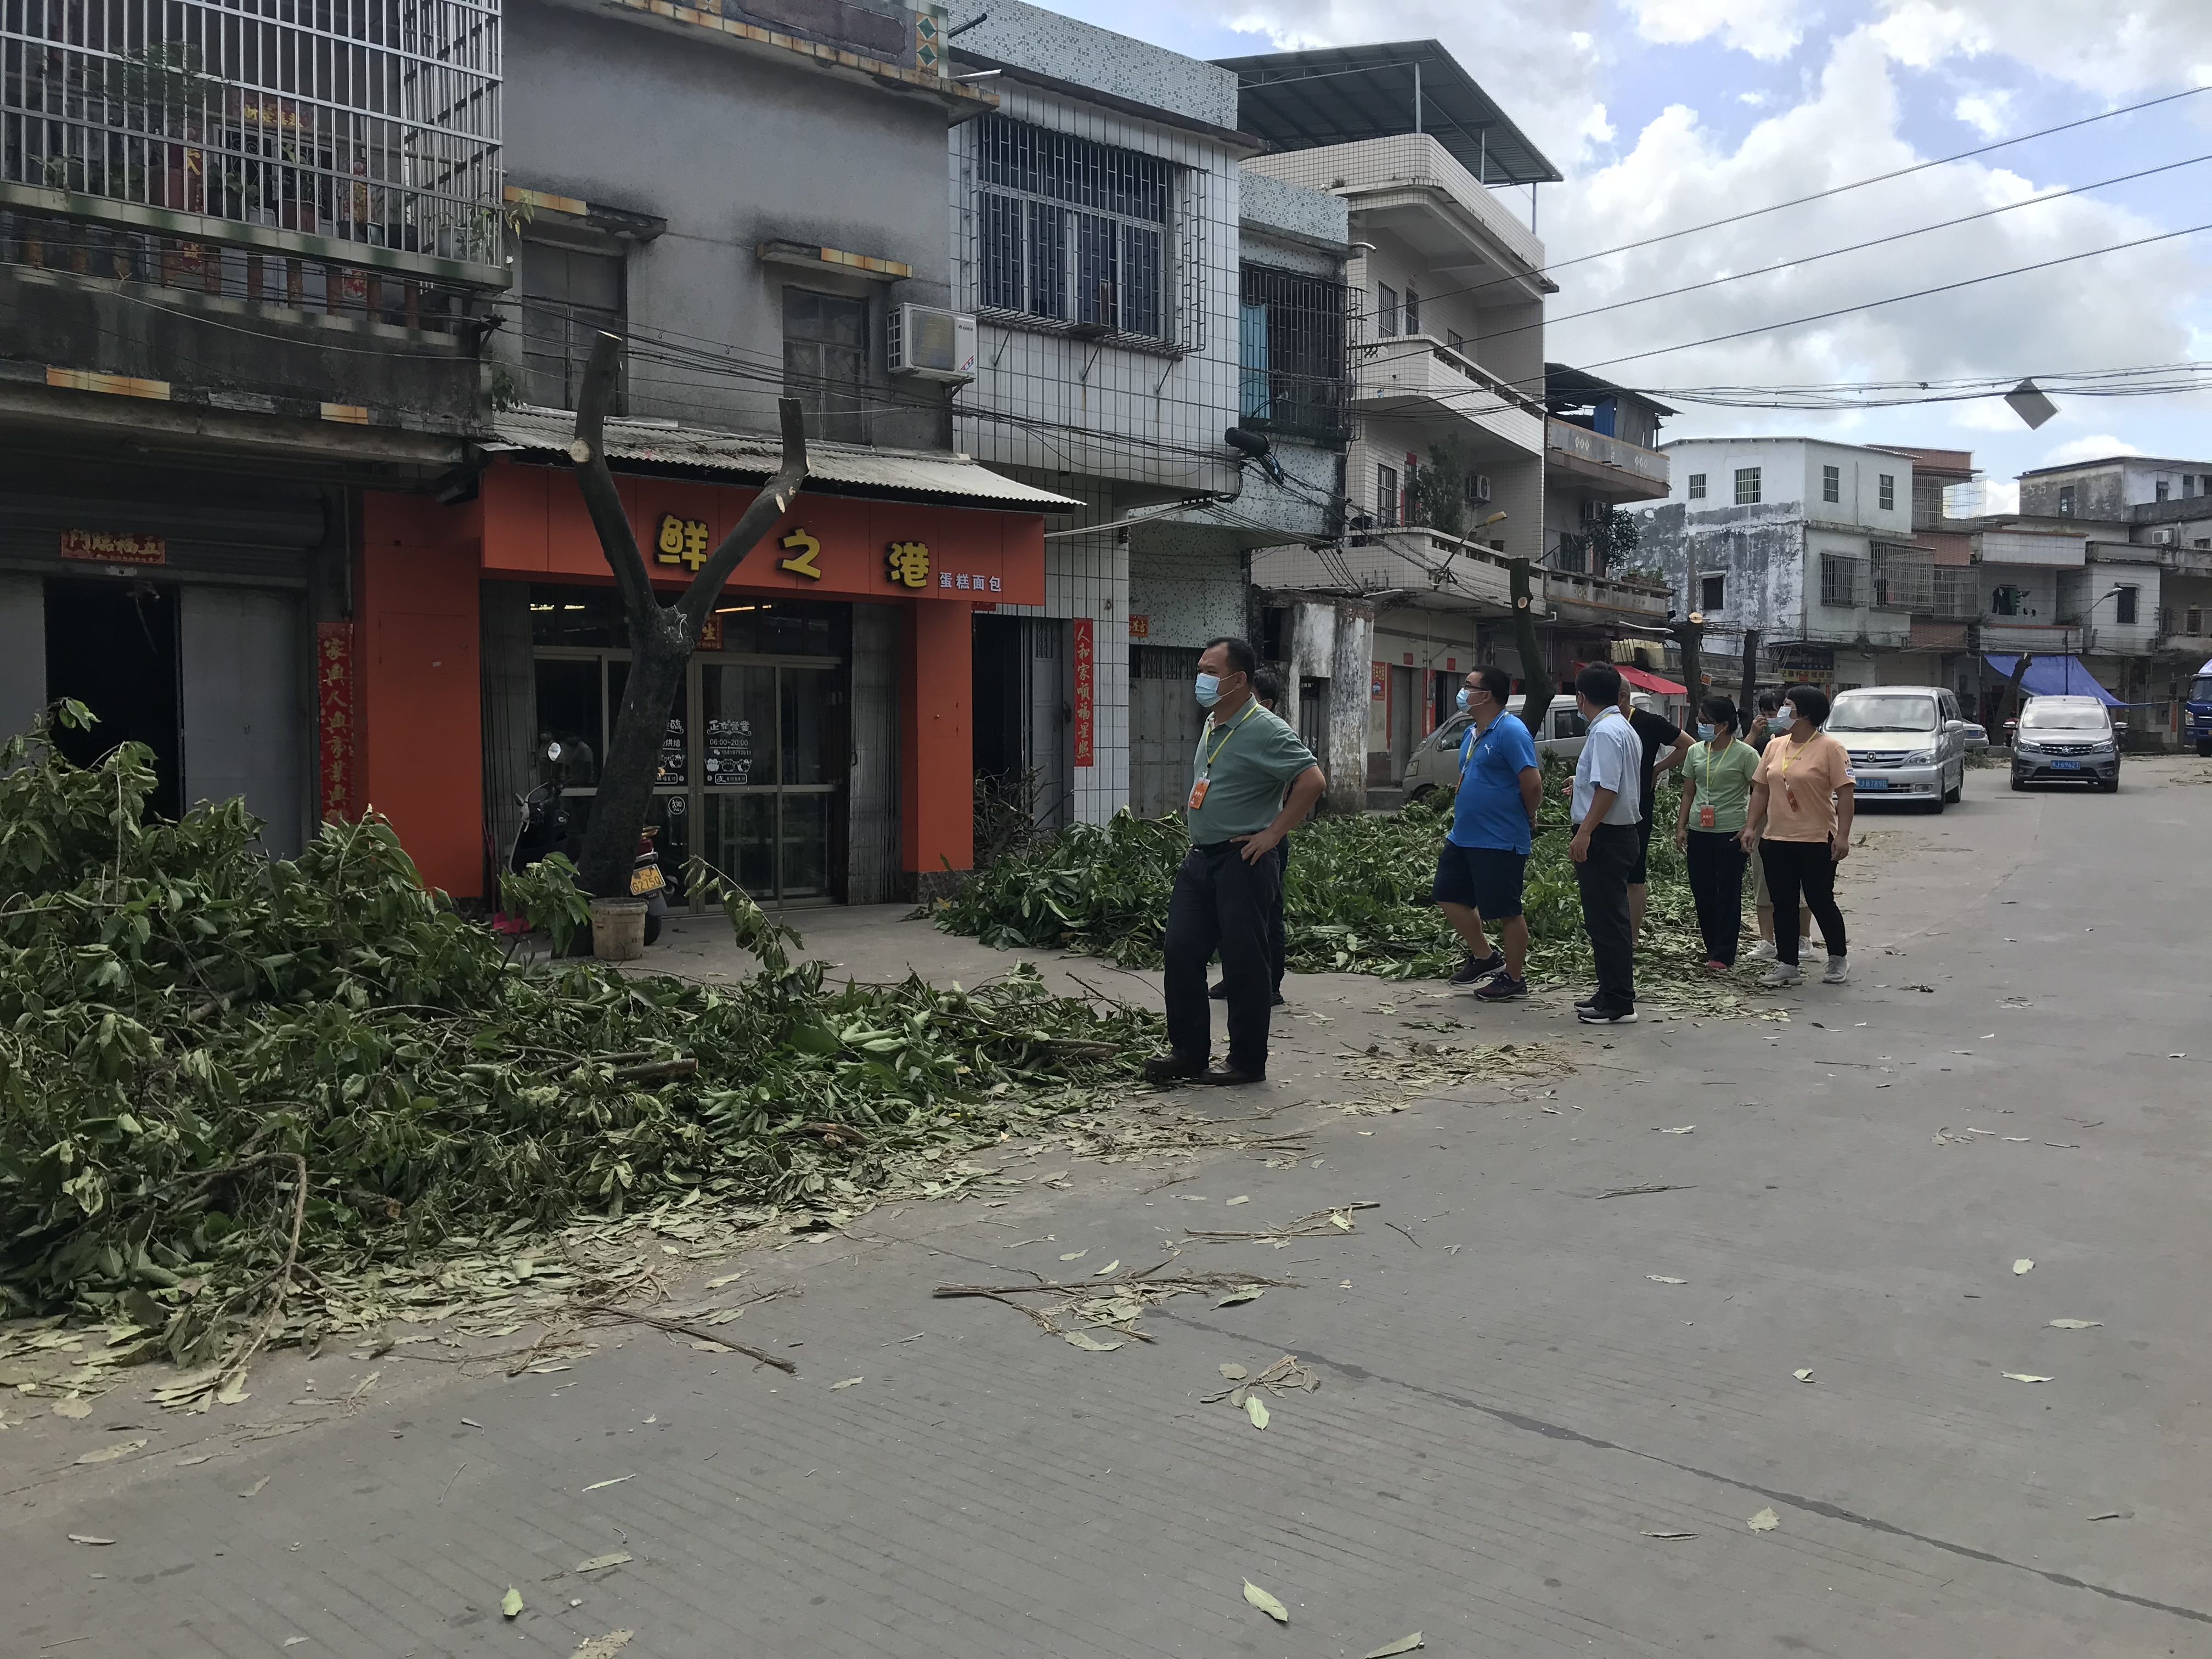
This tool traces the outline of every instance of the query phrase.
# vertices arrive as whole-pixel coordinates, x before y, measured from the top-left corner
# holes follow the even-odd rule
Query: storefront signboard
[[[81,562],[148,566],[166,565],[166,539],[159,536],[72,529],[61,532],[60,556],[64,559]]]

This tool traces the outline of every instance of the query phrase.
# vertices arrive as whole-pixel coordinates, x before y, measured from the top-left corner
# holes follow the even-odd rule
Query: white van
[[[1460,778],[1459,746],[1472,717],[1460,713],[1418,744],[1409,759],[1403,781],[1406,800],[1413,801],[1437,789],[1455,793]],[[1588,728],[1573,692],[1556,693],[1544,715],[1544,731],[1534,734],[1540,761],[1555,757],[1571,762],[1579,757]],[[1642,691],[1632,691],[1632,706],[1653,713],[1664,713],[1660,698]],[[1507,700],[1507,711],[1519,717],[1524,706],[1524,696],[1516,694]]]
[[[1894,799],[1914,800],[1937,814],[1962,796],[1969,729],[1954,694],[1944,688],[1927,686],[1884,685],[1847,690],[1836,695],[1824,729],[1844,745],[1850,757],[1859,799]]]

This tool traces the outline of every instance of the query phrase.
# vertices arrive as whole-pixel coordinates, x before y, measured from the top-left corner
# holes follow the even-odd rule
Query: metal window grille
[[[1160,158],[994,115],[977,124],[975,155],[978,297],[981,308],[1093,331],[1168,341],[1175,335],[1168,295],[1170,237],[1177,225],[1177,167]],[[1194,295],[1185,295],[1184,315],[1194,314]]]
[[[1865,604],[1866,561],[1844,556],[1822,554],[1820,566],[1821,603],[1831,607],[1854,608]]]
[[[1735,504],[1741,505],[1759,503],[1762,501],[1761,469],[1758,467],[1735,469],[1734,473]]]
[[[362,262],[458,279],[504,273],[503,182],[500,151],[500,13],[497,0],[10,0],[0,13],[0,199],[161,232],[337,258],[378,250]],[[101,198],[91,213],[49,192]]]
[[[1972,566],[1936,566],[1932,570],[1930,617],[1944,620],[1972,620],[1979,614],[1978,572]]]
[[[2185,612],[2186,626],[2185,631],[2191,635],[2199,635],[2205,632],[2203,623],[2203,611],[2201,607],[2188,607]]]
[[[1265,429],[1331,442],[1340,439],[1346,427],[1346,351],[1347,290],[1341,283],[1249,262],[1241,267],[1240,416]]]
[[[1705,499],[1706,495],[1706,475],[1703,473],[1693,473],[1687,476],[1687,498],[1692,500]]]
[[[1876,608],[1903,611],[1926,615],[1934,603],[1934,565],[1920,550],[1878,545],[1874,553],[1872,605]]]

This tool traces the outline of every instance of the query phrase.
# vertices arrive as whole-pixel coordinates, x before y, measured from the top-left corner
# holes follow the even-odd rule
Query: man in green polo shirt
[[[1281,869],[1273,853],[1285,834],[1309,814],[1325,790],[1324,774],[1291,726],[1254,700],[1251,678],[1259,666],[1254,648],[1243,639],[1223,637],[1209,641],[1200,659],[1194,695],[1212,714],[1200,737],[1186,811],[1192,846],[1178,872],[1167,920],[1164,992],[1170,1052],[1146,1062],[1146,1075],[1157,1083],[1191,1078],[1215,1085],[1254,1083],[1265,1079],[1273,986],[1267,928],[1279,895]],[[1208,1070],[1212,1046],[1206,965],[1218,949],[1223,965],[1229,1041],[1227,1065]]]

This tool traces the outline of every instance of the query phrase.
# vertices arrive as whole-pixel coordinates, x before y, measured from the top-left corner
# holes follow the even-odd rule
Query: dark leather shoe
[[[1228,1086],[1265,1083],[1265,1072],[1249,1072],[1232,1065],[1224,1065],[1206,1070],[1197,1080],[1206,1085]]]
[[[1228,990],[1225,981],[1213,986],[1208,993],[1209,998],[1212,1000],[1226,1000]]]
[[[1146,1080],[1158,1085],[1205,1077],[1207,1069],[1206,1061],[1170,1053],[1147,1059],[1144,1063],[1143,1073]]]

